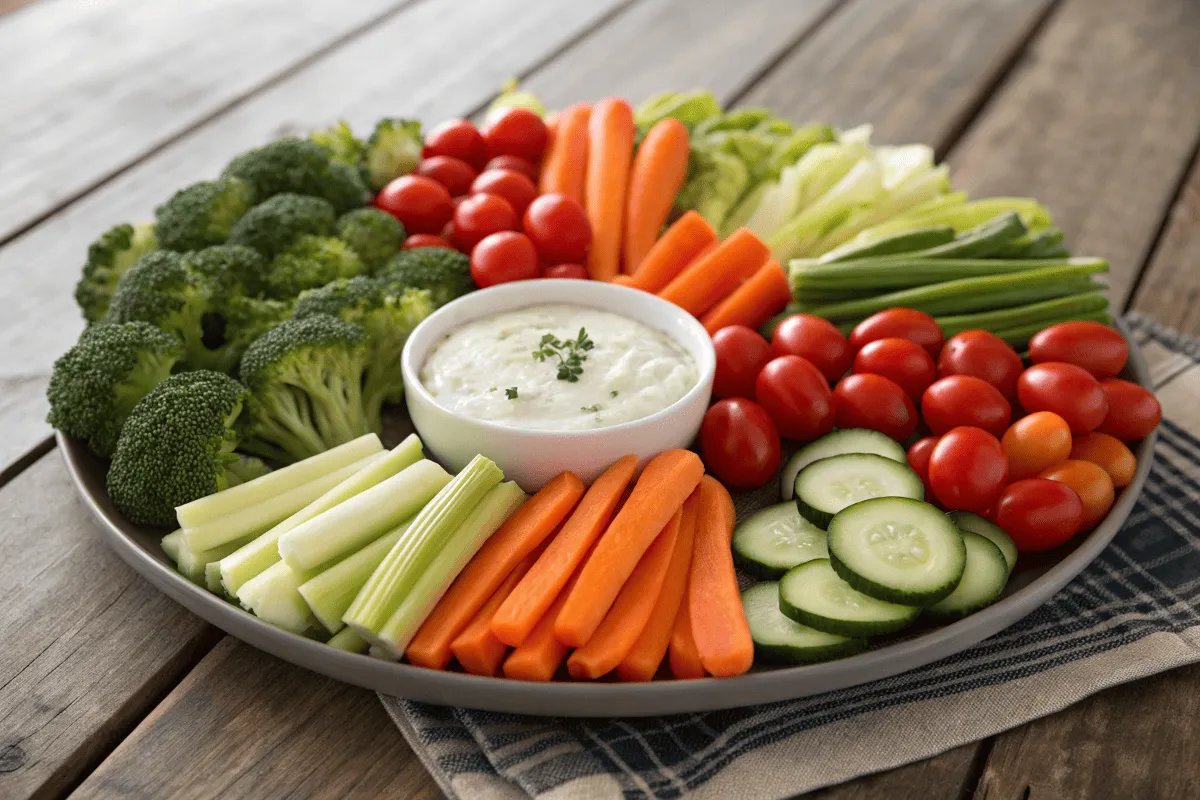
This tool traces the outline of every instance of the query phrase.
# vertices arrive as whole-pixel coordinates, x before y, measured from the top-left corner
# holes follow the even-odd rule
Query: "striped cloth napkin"
[[[414,750],[450,798],[497,800],[524,798],[767,798],[785,797],[926,758],[1053,713],[1102,689],[1200,660],[1200,438],[1200,412],[1193,399],[1200,395],[1200,340],[1181,338],[1140,317],[1128,321],[1149,362],[1166,416],[1159,435],[1154,466],[1143,493],[1122,531],[1100,557],[1050,602],[1005,631],[960,654],[892,678],[836,692],[764,706],[662,718],[583,720],[529,717],[426,705],[381,695],[386,708]]]

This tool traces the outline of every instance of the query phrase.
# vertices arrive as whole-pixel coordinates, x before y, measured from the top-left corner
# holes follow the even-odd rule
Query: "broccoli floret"
[[[281,253],[303,235],[328,235],[334,227],[336,213],[329,202],[320,198],[295,194],[278,194],[254,207],[243,216],[230,232],[229,243],[250,247],[269,259]]]
[[[222,332],[223,348],[228,357],[230,370],[237,365],[248,346],[265,332],[292,317],[292,303],[277,300],[235,295],[229,297],[221,304],[219,311],[224,327]]]
[[[136,225],[120,224],[112,227],[89,246],[87,260],[82,271],[82,276],[75,289],[75,297],[87,322],[94,322],[102,318],[107,310],[109,302],[120,278],[139,258],[157,247],[153,223],[141,223]]]
[[[318,287],[338,278],[355,276],[365,271],[363,263],[349,245],[338,238],[318,236],[303,236],[273,261],[266,279],[267,296],[279,299],[295,298],[302,290]]]
[[[324,198],[335,206],[340,213],[363,203],[361,182],[351,177],[353,170],[342,164],[339,170],[331,163],[329,155],[323,147],[311,141],[290,137],[277,140],[237,156],[224,170],[224,175],[241,178],[253,187],[257,198],[261,201],[279,194],[290,193]]]
[[[336,224],[336,235],[349,245],[358,255],[368,271],[373,272],[385,266],[390,259],[398,253],[406,234],[403,226],[394,216],[374,208],[363,208],[346,213],[339,218]]]
[[[175,526],[175,507],[224,489],[262,472],[262,463],[246,461],[234,451],[239,443],[243,408],[249,393],[241,383],[223,374],[204,370],[175,374],[161,383],[133,407],[119,439],[108,475],[108,491],[118,509],[137,525]]]
[[[291,319],[263,334],[247,349],[240,366],[240,374],[251,392],[248,404],[250,415],[249,439],[244,447],[250,452],[283,461],[302,460],[372,431],[363,408],[362,385],[367,356],[363,328],[326,314],[314,314],[302,319]]]
[[[222,298],[237,296],[254,296],[262,293],[269,262],[257,251],[246,246],[233,244],[214,246],[186,254],[184,258],[184,266],[191,272],[209,281],[217,295]]]
[[[185,268],[183,256],[172,251],[155,251],[141,258],[119,281],[105,319],[117,323],[141,321],[173,334],[183,342],[185,350],[184,362],[191,367],[208,367],[214,363],[214,356],[204,343],[204,316],[212,310],[212,291],[208,283]]]
[[[357,168],[365,151],[365,144],[354,135],[349,125],[344,121],[340,121],[327,128],[314,131],[309,134],[308,139],[322,148],[332,162],[344,164],[348,166]]]
[[[326,191],[323,196],[331,203],[339,214],[364,206],[368,198],[368,190],[356,168],[340,163],[331,163],[330,168],[330,179]]]
[[[225,242],[233,226],[253,204],[253,192],[247,183],[236,178],[227,177],[216,180],[197,183],[178,192],[155,211],[157,237],[162,248],[181,252],[200,249]]]
[[[361,166],[362,178],[371,191],[377,192],[393,179],[411,173],[419,164],[423,146],[420,121],[386,118],[379,121],[366,143]]]
[[[47,394],[50,406],[47,423],[75,438],[86,440],[94,453],[106,458],[112,455],[122,428],[131,411],[138,401],[169,376],[172,368],[182,353],[182,346],[176,338],[145,322],[114,323],[97,322],[86,329],[76,344],[55,362]]]
[[[470,273],[469,257],[457,251],[446,248],[418,248],[410,250],[401,250],[379,275],[390,283],[396,283],[415,288],[429,290],[436,308],[472,291],[476,288]]]

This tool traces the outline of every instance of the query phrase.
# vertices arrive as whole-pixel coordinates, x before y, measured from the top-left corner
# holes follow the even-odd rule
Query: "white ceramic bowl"
[[[696,319],[678,307],[646,292],[597,281],[545,279],[510,283],[474,292],[447,304],[418,325],[408,339],[400,361],[410,417],[429,454],[452,470],[458,471],[479,453],[494,460],[507,477],[532,492],[563,471],[572,471],[585,482],[593,481],[609,464],[628,454],[637,454],[642,461],[666,449],[688,447],[697,434],[710,399],[715,366],[715,355],[710,336]],[[665,409],[640,419],[595,430],[567,431],[523,429],[470,418],[439,405],[422,384],[418,375],[431,349],[447,335],[465,323],[502,312],[549,303],[565,303],[608,311],[644,323],[667,334],[690,354],[697,366],[698,382],[683,397]]]

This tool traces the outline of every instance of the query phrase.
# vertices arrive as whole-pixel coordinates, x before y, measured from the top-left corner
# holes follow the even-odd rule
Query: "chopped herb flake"
[[[618,397],[619,393],[619,390],[612,390],[610,393],[610,398],[614,398]]]
[[[580,410],[585,413],[597,413],[601,410],[601,406],[598,404],[594,404],[589,406],[583,406]]]
[[[505,393],[508,399],[513,400],[518,398],[518,389],[516,386],[505,389]]]
[[[558,359],[557,379],[569,382],[577,382],[583,370],[582,363],[587,360],[587,351],[593,349],[594,343],[588,336],[585,329],[581,328],[576,339],[560,340],[552,333],[544,334],[540,341],[538,350],[533,351],[533,357],[538,363],[552,357]]]

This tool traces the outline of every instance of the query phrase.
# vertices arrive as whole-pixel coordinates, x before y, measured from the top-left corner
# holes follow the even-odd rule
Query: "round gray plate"
[[[921,632],[843,660],[799,667],[758,669],[733,679],[667,680],[638,684],[616,683],[530,683],[424,669],[347,653],[271,626],[180,576],[158,545],[163,532],[133,526],[112,507],[104,487],[104,466],[80,443],[59,435],[58,446],[80,494],[100,523],[102,534],[127,563],[170,597],[229,634],[282,659],[342,681],[397,696],[432,703],[523,714],[585,717],[644,716],[697,712],[780,701],[853,686],[907,671],[959,652],[1008,627],[1048,600],[1089,564],[1113,538],[1128,515],[1150,471],[1154,435],[1137,446],[1138,467],[1133,483],[1122,492],[1107,518],[1087,536],[1015,572],[1002,600],[958,622]],[[1149,372],[1136,347],[1132,347],[1125,377],[1148,387]]]

